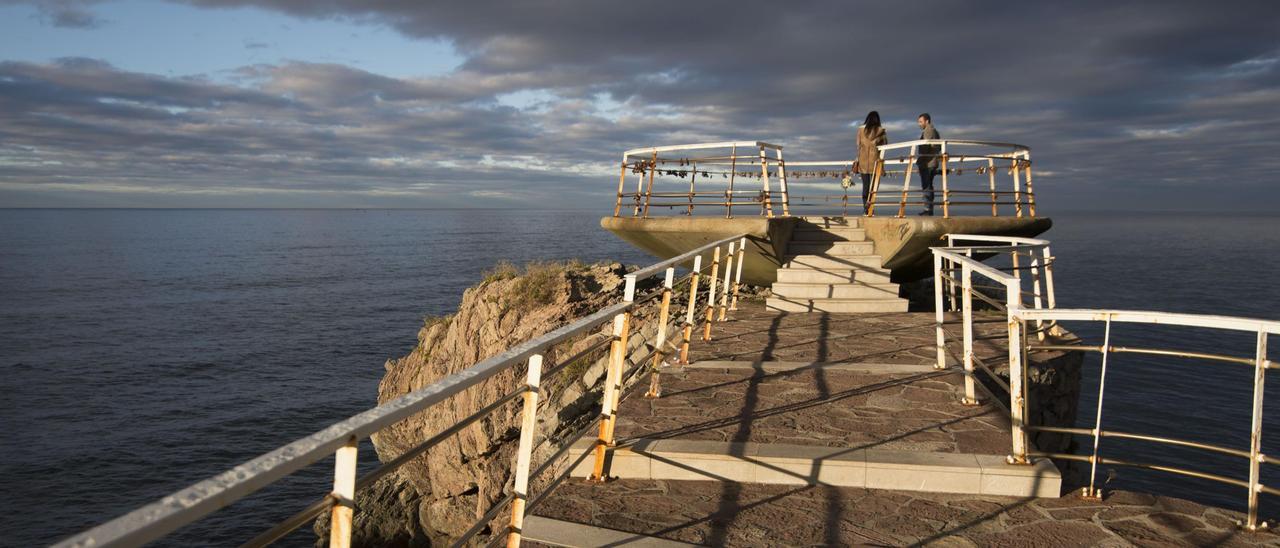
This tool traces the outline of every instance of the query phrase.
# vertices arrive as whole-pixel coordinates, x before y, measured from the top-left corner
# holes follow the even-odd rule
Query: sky
[[[612,205],[621,151],[642,146],[737,140],[780,143],[792,161],[853,158],[855,129],[869,109],[881,112],[892,142],[915,139],[915,115],[929,111],[943,137],[1020,143],[1032,148],[1040,210],[1274,211],[1280,190],[1280,2],[954,2],[640,2],[341,0],[48,1],[36,3],[0,0],[0,207],[578,207],[607,209]]]

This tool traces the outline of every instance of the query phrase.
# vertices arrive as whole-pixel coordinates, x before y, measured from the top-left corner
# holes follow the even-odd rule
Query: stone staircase
[[[766,302],[767,309],[785,312],[867,313],[902,312],[907,311],[908,301],[899,297],[898,285],[890,281],[890,271],[881,267],[881,257],[875,254],[873,244],[867,237],[858,217],[803,217],[796,226],[781,268],[777,271],[777,280],[772,287],[772,295]]]

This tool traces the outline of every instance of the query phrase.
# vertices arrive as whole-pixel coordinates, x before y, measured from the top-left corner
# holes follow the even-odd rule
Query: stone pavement
[[[1273,531],[1247,533],[1235,527],[1240,514],[1178,499],[1117,491],[1101,502],[1083,499],[1072,493],[1060,498],[1029,499],[971,495],[957,495],[848,488],[680,481],[618,480],[601,485],[578,480],[563,483],[550,498],[534,510],[536,515],[701,545],[763,546],[848,545],[899,546],[1280,546],[1280,537]]]
[[[746,368],[687,369],[662,375],[663,395],[660,399],[626,398],[619,407],[618,438],[676,439],[733,442],[781,443],[835,447],[962,453],[1007,454],[1010,444],[1009,422],[1001,410],[990,404],[973,407],[960,404],[963,376],[956,371],[919,371],[872,373],[811,367],[780,371]]]

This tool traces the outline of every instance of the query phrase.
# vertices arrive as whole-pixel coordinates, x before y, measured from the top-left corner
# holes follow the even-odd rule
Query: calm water
[[[410,351],[423,315],[451,313],[462,291],[499,257],[514,261],[574,258],[645,263],[649,258],[599,229],[597,211],[388,210],[0,210],[0,438],[6,450],[0,460],[0,545],[44,544],[105,520],[372,405],[385,360]],[[1053,231],[1060,306],[1138,308],[1279,318],[1280,292],[1271,275],[1280,270],[1280,217],[1057,215]],[[1246,367],[1185,362],[1149,362],[1125,358],[1110,365],[1104,427],[1161,432],[1187,438],[1248,443],[1249,373]],[[172,545],[225,545],[243,540],[326,491],[331,469],[326,463],[178,533]],[[1147,488],[1238,507],[1243,490],[1121,471],[1113,486]],[[1119,325],[1113,332],[1114,344],[1170,343],[1251,354],[1252,339],[1201,333],[1154,334]],[[1180,462],[1196,455],[1113,444],[1134,458]],[[1280,383],[1271,386],[1270,440],[1280,440]],[[1101,333],[1097,326],[1070,326],[1087,337]],[[291,538],[291,545],[311,542],[309,531]],[[1088,396],[1082,417],[1091,420],[1093,397]],[[1242,461],[1224,460],[1230,471],[1243,470]]]

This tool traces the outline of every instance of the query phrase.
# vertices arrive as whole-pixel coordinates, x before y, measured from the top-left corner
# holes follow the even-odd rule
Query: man
[[[917,150],[917,165],[926,208],[919,215],[932,216],[935,193],[933,185],[934,176],[938,173],[941,162],[941,147],[937,145],[920,145]],[[941,139],[938,131],[933,127],[930,115],[922,112],[917,118],[917,122],[922,131],[919,139]]]

